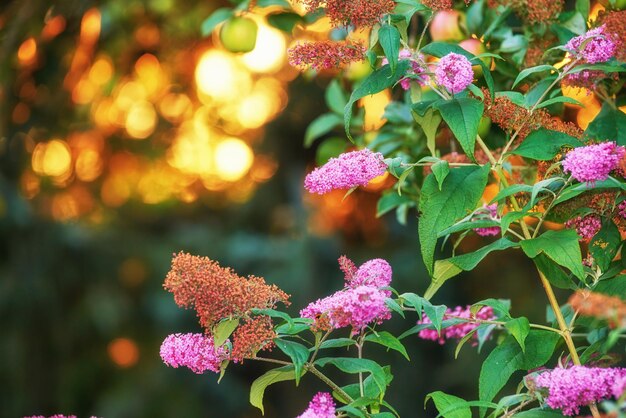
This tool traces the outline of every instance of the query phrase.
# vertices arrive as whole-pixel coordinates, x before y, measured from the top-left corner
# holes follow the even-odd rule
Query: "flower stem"
[[[318,370],[316,369],[314,365],[310,363],[306,363],[305,368],[335,391],[339,395],[343,398],[344,403],[348,404],[354,401],[348,394],[335,383],[330,379]]]

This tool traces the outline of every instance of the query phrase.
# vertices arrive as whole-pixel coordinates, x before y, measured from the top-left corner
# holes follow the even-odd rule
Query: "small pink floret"
[[[213,342],[213,338],[199,333],[188,333],[186,334],[173,334],[168,336],[163,342],[160,349],[160,355],[165,364],[175,368],[182,367],[187,367],[197,374],[201,374],[208,370],[215,372],[219,372],[221,363],[228,358],[228,351],[223,347],[216,348]]]

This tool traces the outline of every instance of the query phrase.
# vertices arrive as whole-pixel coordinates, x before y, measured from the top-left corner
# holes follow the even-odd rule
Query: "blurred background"
[[[388,258],[394,269],[394,286],[400,291],[423,292],[429,282],[420,261],[416,230],[417,214],[410,212],[405,227],[391,214],[375,219],[377,198],[391,180],[383,178],[343,199],[343,192],[318,198],[303,193],[303,175],[336,151],[302,147],[307,124],[325,111],[324,89],[331,77],[302,77],[286,64],[286,48],[295,40],[268,25],[261,12],[255,16],[260,30],[254,51],[237,55],[224,50],[216,36],[201,37],[201,22],[223,3],[217,0],[55,0],[4,0],[0,6],[0,402],[0,417],[57,413],[109,417],[261,417],[260,412],[248,405],[249,384],[267,368],[252,362],[230,368],[219,386],[215,374],[199,375],[166,367],[159,358],[159,346],[166,335],[176,332],[200,332],[193,312],[180,310],[161,286],[173,253],[182,250],[211,257],[241,273],[262,276],[292,295],[291,313],[343,286],[336,260],[343,253],[359,264],[374,257]],[[404,416],[422,416],[424,395],[437,389],[475,400],[480,355],[468,346],[454,362],[454,344],[442,346],[410,337],[406,341],[412,360],[411,367],[398,355],[371,348],[371,355],[390,366],[395,377],[388,400]],[[546,306],[530,266],[512,253],[486,261],[473,273],[451,282],[437,297],[437,303],[468,304],[487,297],[513,297],[514,311],[542,320]],[[312,378],[305,378],[297,390],[290,382],[271,386],[266,395],[266,417],[288,417],[298,415],[321,385]],[[372,131],[381,126],[383,109],[391,97],[387,93],[362,101]],[[301,32],[300,37],[326,37],[330,28],[324,18]],[[392,320],[387,327],[399,333],[413,326],[413,320]],[[350,77],[357,78],[364,68],[352,68]]]

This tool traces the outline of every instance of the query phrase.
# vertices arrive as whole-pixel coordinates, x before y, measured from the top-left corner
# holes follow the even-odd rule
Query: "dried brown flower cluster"
[[[451,9],[453,5],[453,1],[451,0],[422,0],[422,4],[431,9],[436,11],[439,10],[447,10]]]
[[[395,2],[391,0],[301,0],[308,12],[312,12],[321,7],[325,8],[326,14],[330,19],[332,24],[336,26],[344,26],[353,25],[359,28],[370,27],[379,22],[384,15],[392,12],[395,6]]]
[[[536,110],[531,115],[529,110],[512,102],[508,97],[502,96],[492,99],[487,89],[483,89],[485,108],[485,113],[491,120],[505,131],[510,134],[520,129],[517,139],[518,144],[533,131],[542,127],[546,129],[562,132],[581,139],[584,132],[572,122],[565,122],[557,118],[552,117],[549,113],[542,109]]]
[[[626,61],[626,10],[620,11],[612,11],[608,12],[604,11],[600,13],[596,22],[596,26],[605,25],[605,32],[612,35],[614,42],[616,42],[615,56],[618,60],[623,62]]]
[[[495,8],[500,5],[508,6],[512,8],[515,12],[519,16],[530,24],[541,23],[547,23],[556,19],[563,9],[564,1],[562,0],[488,0],[488,6],[491,8]]]
[[[340,67],[355,62],[364,60],[366,49],[363,45],[346,42],[321,41],[317,42],[312,42],[300,43],[289,49],[288,56],[289,63],[293,66],[303,69],[310,67],[318,71]]]
[[[538,39],[534,40],[529,44],[524,60],[524,67],[527,68],[536,66],[541,64],[544,53],[548,49],[555,44],[556,40],[555,36],[550,36],[546,35],[545,37]]]
[[[171,268],[165,280],[164,288],[174,294],[175,302],[180,306],[186,308],[195,308],[201,325],[208,330],[219,321],[226,318],[240,318],[248,316],[253,309],[275,308],[278,302],[288,303],[288,295],[276,286],[266,284],[263,278],[252,276],[245,278],[237,275],[232,269],[222,267],[216,262],[206,257],[193,256],[182,252],[174,256]]]
[[[275,345],[273,341],[276,337],[271,320],[268,316],[260,316],[246,320],[243,324],[239,325],[233,334],[232,338],[233,342],[233,346],[231,354],[231,359],[236,362],[241,362],[246,358],[254,357],[259,350],[269,350]]]
[[[585,290],[579,290],[571,296],[568,302],[572,307],[576,311],[581,315],[594,317],[608,321],[610,327],[621,327],[626,326],[626,303],[620,297],[610,296]]]
[[[612,217],[617,215],[617,210],[614,211],[614,203],[618,195],[618,192],[596,191],[589,191],[578,196],[574,199],[569,200],[554,207],[552,212],[554,216],[560,220],[564,220],[570,218],[574,212],[581,208],[587,208],[592,209],[594,213],[607,217]]]

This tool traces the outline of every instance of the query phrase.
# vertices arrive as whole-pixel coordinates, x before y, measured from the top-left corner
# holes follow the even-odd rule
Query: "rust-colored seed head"
[[[596,22],[595,26],[605,25],[605,33],[611,35],[614,42],[616,43],[615,56],[617,60],[622,62],[626,61],[626,24],[624,23],[626,19],[626,10],[620,11],[612,11],[608,12],[604,11],[600,13]]]
[[[208,330],[215,324],[225,318],[246,317],[252,309],[275,308],[278,301],[288,305],[288,295],[276,286],[267,284],[263,278],[252,276],[245,278],[237,275],[232,269],[222,267],[216,262],[206,257],[193,256],[182,252],[174,256],[171,268],[165,280],[164,288],[172,293],[177,304],[185,308],[195,308],[201,325]]]
[[[232,336],[233,342],[233,347],[231,355],[231,359],[236,362],[241,362],[245,359],[255,357],[257,352],[261,350],[270,350],[274,345],[273,339],[276,338],[272,323],[271,318],[266,316],[260,316],[247,320],[236,329]]]
[[[585,290],[579,290],[571,296],[568,302],[572,307],[576,311],[581,315],[594,317],[608,321],[610,327],[621,327],[626,326],[626,303],[618,297],[606,295]]]
[[[325,41],[320,41],[316,42],[309,42],[299,43],[288,50],[288,60],[291,65],[298,68],[305,69],[309,66],[318,71],[336,68],[352,63],[365,60],[365,54],[366,50],[364,46],[357,43]]]
[[[301,0],[301,3],[306,7],[308,12],[312,12],[321,7],[325,7],[326,13],[334,26],[342,26],[353,25],[358,28],[371,27],[378,22],[384,15],[392,12],[396,3],[392,0],[328,0],[324,1],[316,0]]]

